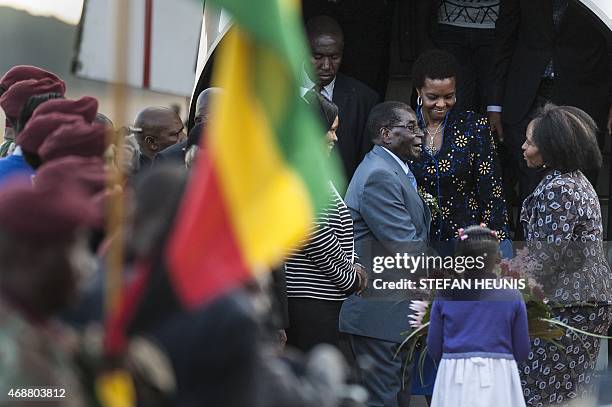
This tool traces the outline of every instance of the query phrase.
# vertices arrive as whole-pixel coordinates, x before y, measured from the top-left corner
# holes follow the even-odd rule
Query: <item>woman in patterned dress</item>
[[[529,270],[540,283],[554,310],[554,317],[575,328],[595,334],[605,335],[610,325],[612,314],[612,274],[604,253],[601,211],[597,195],[592,185],[583,174],[583,170],[600,167],[602,160],[596,138],[596,124],[586,113],[576,107],[547,105],[539,116],[529,124],[523,149],[525,161],[530,168],[541,168],[546,174],[533,193],[523,201],[520,219],[524,227],[526,242],[532,261]],[[599,349],[599,338],[570,332],[557,340],[565,349],[560,348],[540,338],[532,338],[532,350],[527,361],[519,366],[527,406],[568,405],[575,400],[588,396],[594,383],[593,374]]]
[[[506,203],[503,194],[501,172],[498,162],[495,143],[492,137],[489,124],[485,116],[471,111],[457,111],[453,109],[456,102],[456,91],[457,63],[453,56],[445,51],[431,50],[422,54],[414,64],[413,77],[418,96],[416,109],[419,123],[425,134],[421,156],[409,164],[421,192],[427,192],[437,199],[441,213],[432,219],[431,238],[432,242],[450,242],[449,246],[438,249],[449,254],[453,253],[452,243],[455,239],[457,230],[475,224],[485,223],[490,228],[497,231],[502,244],[502,250],[509,248]]]
[[[441,213],[432,214],[430,242],[441,256],[453,255],[457,230],[471,225],[484,223],[490,228],[497,231],[504,254],[511,252],[511,244],[508,238],[507,211],[502,186],[501,172],[498,162],[495,144],[487,118],[480,114],[470,111],[458,111],[453,108],[456,102],[456,82],[458,66],[454,57],[446,51],[433,50],[422,53],[413,66],[413,79],[418,96],[416,109],[419,125],[424,131],[423,147],[419,158],[408,163],[417,180],[420,193],[426,192],[436,198]],[[424,371],[424,380],[420,381],[420,372],[414,370],[412,394],[432,395],[435,370],[432,360],[427,360]]]

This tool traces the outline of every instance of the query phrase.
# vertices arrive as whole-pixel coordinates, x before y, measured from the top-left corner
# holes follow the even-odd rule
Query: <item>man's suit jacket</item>
[[[355,170],[365,155],[373,147],[371,142],[365,133],[365,126],[370,110],[379,102],[379,96],[370,88],[358,80],[339,73],[336,77],[333,94],[333,102],[339,107],[339,127],[337,133],[338,140],[337,147],[341,157],[347,181],[351,178]]]
[[[378,290],[374,288],[374,279],[381,279],[386,282],[408,279],[416,282],[416,275],[407,270],[388,270],[381,273],[373,273],[373,259],[377,256],[393,256],[397,253],[417,256],[427,252],[427,245],[431,215],[429,210],[411,183],[409,177],[395,159],[380,146],[374,146],[358,167],[350,183],[345,199],[354,223],[355,249],[369,276],[369,287],[360,296],[354,295],[345,300],[340,313],[340,331],[399,343],[404,339],[400,334],[408,329],[409,299],[420,298],[420,293],[410,290]]]
[[[184,166],[185,164],[185,150],[187,145],[187,141],[182,141],[167,148],[156,154],[154,162],[154,165],[169,164],[174,164]]]
[[[552,101],[557,104],[572,105],[585,110],[600,124],[605,123],[610,101],[612,76],[606,34],[609,41],[609,32],[605,34],[601,22],[575,0],[568,0],[568,6],[559,24],[555,27],[552,17],[553,9],[552,0],[501,0],[499,16],[496,25],[496,50],[493,86],[489,100],[489,105],[499,105],[503,107],[502,118],[506,124],[516,124],[525,117],[534,101],[542,76],[549,61],[553,58],[555,77],[555,85]]]

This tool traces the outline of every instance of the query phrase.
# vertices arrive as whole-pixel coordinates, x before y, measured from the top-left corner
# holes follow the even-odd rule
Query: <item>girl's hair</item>
[[[469,257],[475,259],[482,256],[482,262],[474,261],[473,267],[466,267],[465,272],[466,277],[470,278],[491,271],[496,263],[499,253],[499,241],[496,232],[482,225],[473,225],[463,229],[459,229],[459,237],[455,247],[455,257]],[[483,263],[485,267],[481,267]]]
[[[311,90],[306,93],[304,97],[308,104],[312,106],[319,117],[320,121],[325,128],[326,132],[330,130],[335,120],[338,115],[339,110],[336,104],[330,101],[318,93]]]

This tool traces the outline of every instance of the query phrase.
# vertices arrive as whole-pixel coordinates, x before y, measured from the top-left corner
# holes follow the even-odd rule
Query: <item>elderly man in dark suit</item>
[[[343,53],[344,39],[342,30],[335,20],[327,16],[317,16],[308,21],[306,27],[312,53],[312,57],[316,78],[311,78],[305,73],[303,77],[302,94],[313,89],[335,103],[339,110],[339,127],[337,131],[338,141],[337,145],[343,164],[346,177],[350,179],[358,165],[372,146],[371,142],[364,134],[365,125],[369,112],[379,99],[377,93],[361,82],[348,76],[339,73]]]
[[[559,105],[569,105],[579,107],[593,117],[600,129],[599,144],[603,148],[604,132],[610,132],[612,89],[612,74],[609,53],[609,31],[578,0],[500,0],[500,11],[496,26],[496,54],[494,60],[494,79],[488,107],[490,126],[504,141],[511,155],[509,164],[519,181],[519,197],[522,201],[534,188],[541,178],[535,170],[527,168],[523,159],[521,147],[525,140],[526,127],[542,105],[549,101]],[[585,174],[596,186],[597,171]]]
[[[345,199],[354,223],[355,249],[368,273],[371,284],[360,296],[354,295],[345,300],[340,313],[340,330],[349,334],[363,383],[370,394],[369,406],[399,407],[409,405],[409,387],[411,367],[407,368],[403,380],[402,369],[405,353],[393,357],[404,337],[400,334],[409,329],[410,299],[418,299],[424,294],[415,289],[398,289],[398,283],[408,280],[415,281],[421,273],[398,265],[384,271],[380,271],[380,259],[401,256],[419,256],[427,252],[427,245],[431,213],[417,192],[416,180],[405,161],[419,157],[421,151],[423,134],[417,123],[416,113],[407,105],[400,102],[386,102],[373,107],[366,126],[367,133],[375,145],[358,167],[350,183]],[[371,359],[370,367],[365,367],[364,359]]]

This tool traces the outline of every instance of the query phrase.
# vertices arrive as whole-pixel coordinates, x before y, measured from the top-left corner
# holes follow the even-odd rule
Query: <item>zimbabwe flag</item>
[[[299,0],[209,0],[217,6],[223,8],[233,16],[234,26],[223,41],[216,63],[213,84],[225,90],[224,94],[212,108],[210,124],[188,186],[168,248],[168,259],[174,286],[186,306],[195,307],[280,262],[289,248],[294,247],[306,234],[317,210],[327,202],[329,179],[337,180],[338,166],[326,157],[324,133],[314,114],[299,96],[300,78],[309,54],[301,21]]]

